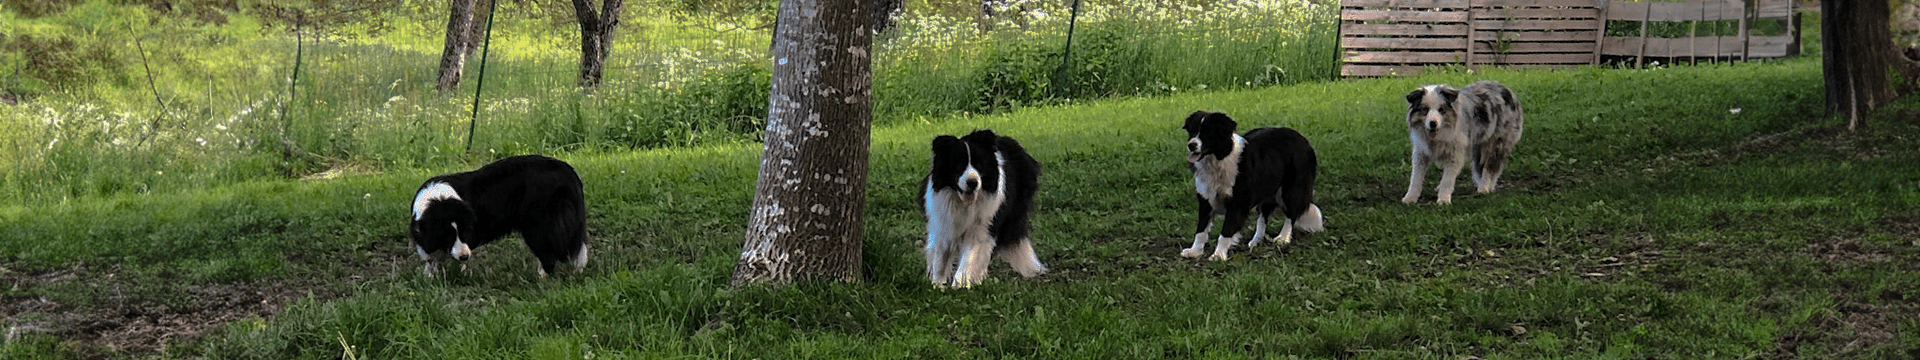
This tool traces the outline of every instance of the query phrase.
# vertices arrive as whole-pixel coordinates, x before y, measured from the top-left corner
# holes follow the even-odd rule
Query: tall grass
[[[103,73],[96,82],[42,92],[20,104],[0,108],[0,153],[13,161],[0,162],[0,204],[49,204],[76,198],[125,193],[153,194],[261,178],[329,177],[344,173],[447,167],[518,153],[587,153],[756,141],[766,112],[769,71],[766,30],[678,23],[640,11],[618,37],[603,85],[593,92],[574,88],[576,34],[570,28],[533,19],[509,19],[497,26],[471,152],[465,146],[479,54],[471,58],[462,88],[442,94],[432,89],[438,50],[431,19],[413,19],[381,35],[342,33],[309,34],[300,45],[289,32],[240,13],[219,26],[152,14],[144,8],[91,1],[59,14],[30,19],[9,15],[0,30],[14,37],[70,38],[112,56],[84,69]],[[1326,80],[1334,71],[1333,6],[1302,0],[1272,0],[1193,5],[1090,5],[1081,16],[1070,60],[1064,57],[1068,16],[1031,14],[1023,27],[1005,19],[995,32],[979,33],[971,20],[909,14],[900,27],[875,38],[874,123],[885,124],[1107,97],[1153,95]],[[87,19],[136,19],[123,27]],[[148,60],[126,45],[140,41]]]

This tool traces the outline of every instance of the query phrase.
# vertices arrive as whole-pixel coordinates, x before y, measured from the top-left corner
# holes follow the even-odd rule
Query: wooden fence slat
[[[1756,18],[1784,18],[1792,16],[1794,7],[1793,0],[1759,0],[1755,6]]]
[[[1478,20],[1513,19],[1588,19],[1599,18],[1600,14],[1599,8],[1592,9],[1493,9],[1475,12],[1474,18]]]
[[[1501,65],[1512,64],[1588,64],[1591,57],[1588,53],[1569,53],[1565,54],[1512,54],[1487,56],[1481,58],[1484,63]]]
[[[1589,56],[1596,51],[1597,44],[1592,42],[1520,42],[1516,43],[1509,43],[1505,53],[1581,53]],[[1490,54],[1498,52],[1495,48],[1495,44],[1483,41],[1474,45],[1474,52],[1481,54]]]
[[[1539,32],[1540,31],[1504,32],[1486,31],[1476,32],[1475,37],[1487,41],[1591,41],[1596,35],[1594,30],[1571,30],[1569,31]]]
[[[1608,3],[1605,9],[1605,19],[1609,20],[1624,21],[1643,21],[1647,16],[1650,2],[1636,2],[1614,1]]]
[[[1444,8],[1459,9],[1466,8],[1469,0],[1342,0],[1341,5],[1348,8],[1385,8],[1408,9],[1427,9]]]
[[[1347,62],[1358,63],[1448,63],[1461,62],[1465,55],[1465,51],[1457,52],[1381,52],[1359,51],[1346,51],[1343,58]]]
[[[1787,35],[1781,36],[1755,36],[1750,38],[1749,46],[1750,56],[1757,57],[1783,57],[1791,55],[1793,50],[1797,50],[1797,45],[1794,41],[1793,36]]]
[[[1546,30],[1569,29],[1592,29],[1598,26],[1599,20],[1516,20],[1512,21],[1490,20],[1477,20],[1472,22],[1474,30],[1486,31],[1509,30]]]
[[[1672,2],[1650,2],[1650,16],[1646,17],[1650,21],[1712,21],[1741,19],[1744,12],[1744,7],[1741,3],[1715,0],[1700,1],[1695,2],[1676,3]]]
[[[1419,75],[1426,72],[1424,67],[1416,66],[1376,65],[1346,65],[1341,70],[1342,76],[1359,76],[1364,77],[1387,76],[1402,76]]]
[[[1397,10],[1343,10],[1341,14],[1342,20],[1353,21],[1379,21],[1383,20],[1397,22],[1452,22],[1457,23],[1466,22],[1468,14],[1464,11],[1419,11]]]
[[[1784,36],[1752,36],[1749,19],[1771,18],[1793,22],[1795,0],[1686,0],[1682,2],[1603,0],[1341,0],[1342,76],[1379,76],[1420,74],[1437,67],[1473,69],[1487,64],[1506,68],[1566,68],[1597,64],[1603,56],[1627,56],[1642,64],[1649,57],[1686,62],[1688,57],[1706,57],[1724,60],[1788,56],[1797,52],[1797,32],[1791,30]],[[1651,22],[1696,22],[1704,21],[1740,21],[1738,35],[1713,37],[1651,38],[1646,30]],[[1615,20],[1639,22],[1640,33],[1633,37],[1605,37],[1606,22]],[[1745,2],[1753,2],[1753,12],[1748,14]]]
[[[1585,7],[1589,8],[1596,7],[1600,5],[1599,1],[1593,0],[1471,0],[1471,6],[1476,7],[1510,6],[1513,7]]]
[[[1710,57],[1736,57],[1741,55],[1740,46],[1741,38],[1737,36],[1677,38],[1646,38],[1647,57],[1685,57],[1689,56]],[[1748,42],[1753,57],[1779,57],[1786,56],[1786,51],[1793,40],[1791,36],[1756,36],[1750,38]],[[1607,55],[1622,56],[1631,56],[1642,43],[1640,39],[1628,37],[1607,37],[1602,45],[1603,53]]]
[[[1397,35],[1422,35],[1445,36],[1466,36],[1469,29],[1467,25],[1413,25],[1391,24],[1341,24],[1341,34]]]
[[[1461,49],[1466,47],[1467,42],[1465,38],[1341,38],[1341,47],[1351,49],[1377,48],[1400,49]]]

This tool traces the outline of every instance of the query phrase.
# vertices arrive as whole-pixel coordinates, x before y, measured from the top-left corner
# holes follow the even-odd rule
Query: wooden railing
[[[1791,25],[1786,36],[1748,37],[1749,18],[1792,18],[1794,0],[1757,0],[1750,17],[1744,4],[1736,0],[1694,0],[1682,3],[1587,0],[1342,0],[1341,20],[1342,76],[1385,76],[1418,74],[1433,66],[1464,66],[1471,69],[1486,65],[1529,68],[1562,68],[1601,63],[1602,56],[1633,56],[1637,63],[1648,57],[1671,58],[1719,58],[1778,57],[1795,55],[1799,43]],[[1685,22],[1739,20],[1738,36],[1647,38],[1646,24],[1653,22]],[[1642,30],[1637,37],[1603,37],[1608,20],[1640,22]]]

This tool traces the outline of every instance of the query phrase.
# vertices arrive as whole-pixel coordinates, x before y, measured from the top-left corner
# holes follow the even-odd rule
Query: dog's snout
[[[958,182],[959,188],[958,190],[962,193],[970,193],[979,187],[980,183],[980,175],[977,171],[970,167],[962,174]]]
[[[1431,120],[1426,122],[1426,126],[1428,131],[1433,131],[1437,130],[1438,126],[1438,122],[1436,121],[1431,121]]]
[[[1196,139],[1190,140],[1187,144],[1187,149],[1191,152],[1197,152],[1199,147],[1199,141]]]
[[[464,243],[456,240],[454,247],[451,250],[451,257],[459,261],[468,261],[472,256],[472,251],[470,247]]]

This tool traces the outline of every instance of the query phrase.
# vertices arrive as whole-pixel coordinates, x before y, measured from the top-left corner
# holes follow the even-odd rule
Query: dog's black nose
[[[979,187],[979,180],[975,179],[966,179],[964,188],[970,191]]]
[[[1188,143],[1187,146],[1190,152],[1197,151],[1198,144],[1196,143]]]

